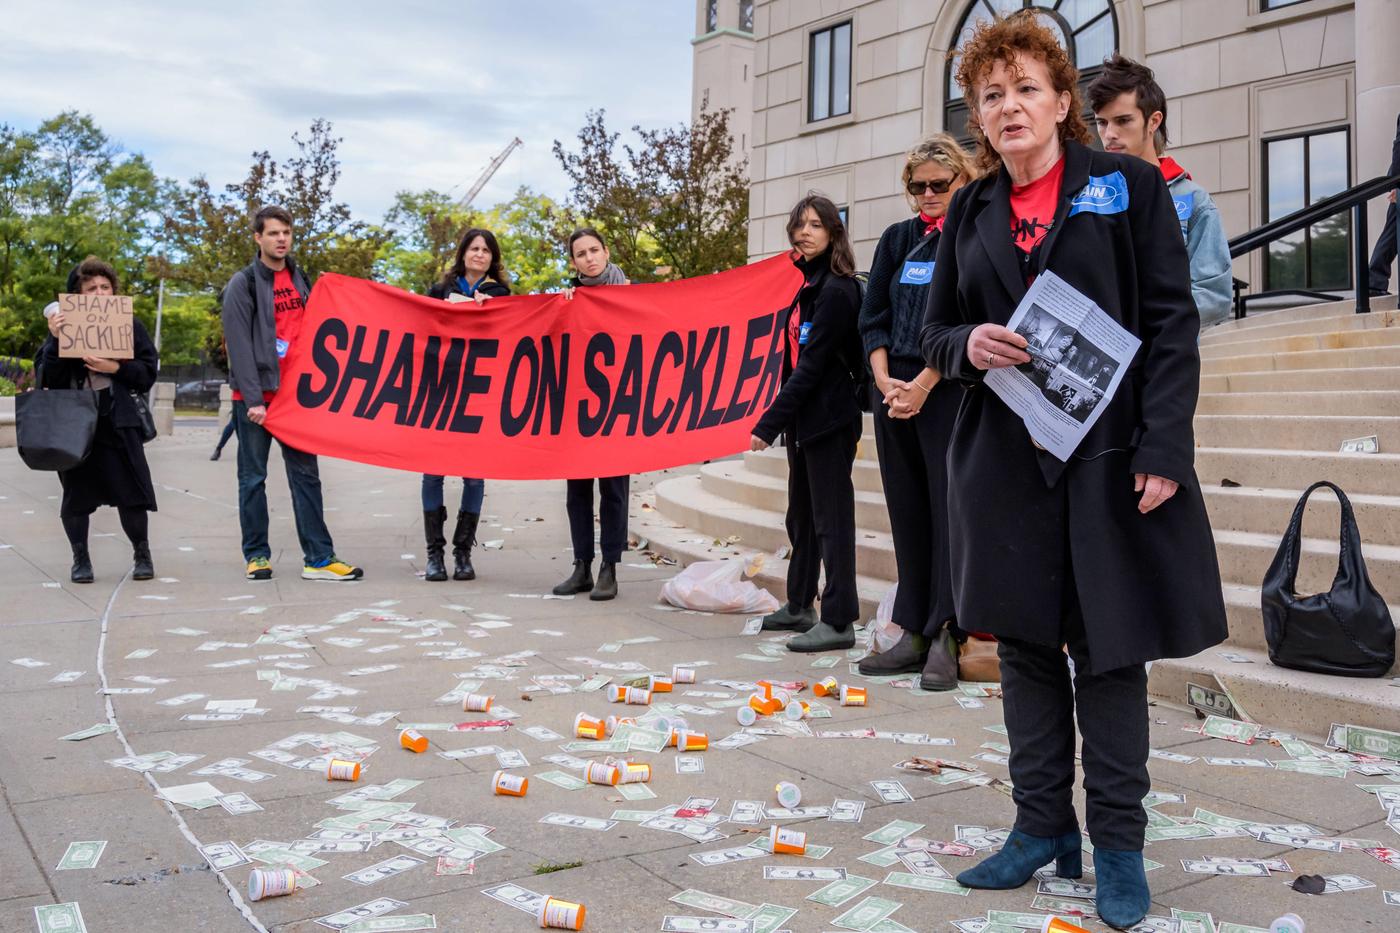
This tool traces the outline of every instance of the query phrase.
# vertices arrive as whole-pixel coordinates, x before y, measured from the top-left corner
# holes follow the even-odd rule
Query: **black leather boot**
[[[591,571],[591,562],[575,560],[572,574],[563,582],[555,586],[552,591],[554,595],[565,596],[590,591],[595,587]]]
[[[471,550],[476,543],[476,533],[480,517],[478,513],[459,511],[453,537],[453,546],[454,566],[453,579],[459,581],[475,580],[476,575],[471,560]]]
[[[886,651],[868,655],[859,662],[858,669],[861,674],[867,676],[881,676],[922,671],[924,667],[928,648],[921,638],[905,630],[896,644]]]
[[[73,559],[70,578],[73,583],[88,584],[94,582],[94,576],[87,545],[72,545]]]
[[[151,580],[154,576],[153,562],[148,542],[143,541],[133,544],[133,560],[132,579],[138,581]]]
[[[813,627],[817,622],[817,615],[814,607],[810,607],[800,610],[796,609],[790,604],[785,604],[779,609],[763,617],[761,631],[790,631],[805,632]]]
[[[956,689],[958,684],[958,644],[946,624],[935,637],[930,646],[920,679],[920,689],[928,691],[943,691]]]
[[[447,513],[445,507],[440,507],[434,510],[425,510],[423,514],[427,557],[425,572],[425,580],[431,582],[441,582],[447,579],[444,557],[446,542],[444,535],[444,529]]]
[[[597,583],[590,595],[590,600],[597,601],[611,600],[617,596],[618,590],[616,575],[616,563],[605,561],[601,563]]]

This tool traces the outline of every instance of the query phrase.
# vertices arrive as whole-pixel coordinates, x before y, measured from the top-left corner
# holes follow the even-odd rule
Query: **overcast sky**
[[[204,173],[216,187],[242,179],[254,150],[268,149],[278,159],[291,153],[290,136],[318,117],[330,118],[341,138],[342,179],[337,192],[363,219],[378,220],[399,189],[435,188],[463,193],[514,135],[524,140],[475,203],[484,207],[506,198],[521,184],[557,197],[565,194],[565,180],[550,150],[555,138],[571,143],[589,108],[606,107],[609,125],[618,131],[688,120],[695,5],[689,0],[438,0],[296,0],[209,4],[184,0],[125,0],[121,3],[62,0],[4,0],[0,7],[0,120],[28,130],[64,109],[84,111],[128,151],[145,152],[159,175],[185,180]]]

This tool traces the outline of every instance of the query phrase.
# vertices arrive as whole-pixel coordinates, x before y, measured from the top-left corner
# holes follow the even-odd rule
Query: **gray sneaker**
[[[935,637],[929,651],[920,679],[920,689],[932,691],[943,691],[956,689],[958,682],[957,642],[951,634],[948,627],[944,626]]]
[[[833,650],[848,649],[854,646],[855,640],[853,628],[849,626],[839,630],[823,622],[818,622],[807,631],[787,641],[788,650],[801,653],[812,653]]]
[[[817,622],[816,610],[813,606],[803,610],[794,610],[790,604],[784,604],[780,609],[763,617],[761,631],[790,631],[805,632],[812,628]]]

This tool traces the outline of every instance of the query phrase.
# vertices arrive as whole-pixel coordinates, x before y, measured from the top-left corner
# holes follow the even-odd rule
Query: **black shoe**
[[[209,458],[210,461],[216,461],[220,460],[221,454],[220,450],[216,449]]]
[[[475,580],[476,575],[471,560],[471,550],[476,543],[476,533],[480,517],[478,513],[459,511],[453,537],[453,546],[454,566],[453,579],[459,581]]]
[[[943,691],[956,689],[958,682],[958,644],[946,624],[938,633],[929,649],[926,662],[923,668],[920,679],[920,689],[930,691]]]
[[[859,662],[858,669],[860,674],[868,676],[878,676],[918,672],[924,668],[926,654],[916,646],[916,636],[905,630],[897,643],[888,650],[877,654],[868,655]]]
[[[605,561],[601,563],[596,587],[592,591],[589,598],[594,601],[601,601],[614,599],[617,595],[618,591],[616,576],[616,563]]]
[[[801,653],[811,653],[832,650],[849,649],[855,645],[854,630],[849,625],[843,629],[837,629],[823,622],[818,622],[807,631],[787,641],[788,650]]]
[[[790,631],[805,632],[812,628],[817,622],[815,607],[811,607],[801,610],[795,610],[790,604],[786,604],[778,610],[763,617],[761,631]]]
[[[443,506],[433,510],[425,510],[423,514],[427,557],[424,580],[432,582],[441,582],[447,579],[444,557],[446,542],[444,535],[444,529],[447,512]]]
[[[154,576],[153,562],[148,542],[140,542],[133,545],[133,560],[132,579],[138,581],[151,580]]]
[[[582,592],[588,592],[593,589],[594,583],[591,571],[591,562],[575,560],[573,571],[569,578],[554,587],[552,591],[554,595],[563,596],[572,595]]]
[[[73,545],[73,560],[70,577],[72,583],[89,584],[94,582],[94,576],[87,545]]]

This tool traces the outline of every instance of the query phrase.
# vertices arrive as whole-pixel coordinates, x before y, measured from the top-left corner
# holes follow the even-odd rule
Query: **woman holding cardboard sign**
[[[132,579],[147,580],[155,576],[148,540],[148,512],[157,508],[153,485],[144,452],[143,419],[133,395],[149,393],[158,371],[157,351],[139,319],[133,319],[133,358],[120,360],[95,357],[60,358],[58,341],[66,318],[61,311],[48,318],[50,334],[35,360],[39,388],[89,388],[97,391],[99,414],[91,453],[81,465],[58,474],[64,490],[59,512],[74,555],[70,577],[73,583],[92,583],[94,576],[88,549],[89,516],[101,505],[117,507],[122,527],[133,545]],[[69,274],[68,293],[88,295],[116,295],[119,279],[113,266],[90,256]]]
[[[1159,170],[1142,160],[1088,149],[1076,70],[1053,31],[1029,11],[980,25],[961,48],[956,77],[971,108],[969,125],[985,175],[954,197],[945,220],[922,339],[926,363],[967,388],[957,416],[947,458],[954,598],[959,626],[997,635],[1017,817],[1003,850],[957,877],[967,887],[1002,889],[1022,886],[1051,861],[1060,877],[1080,877],[1082,840],[1073,802],[1076,719],[1082,739],[1086,823],[1093,846],[1098,915],[1109,925],[1124,930],[1143,920],[1151,901],[1142,853],[1147,820],[1141,801],[1150,788],[1146,661],[1192,655],[1222,641],[1227,627],[1213,540],[1194,466],[1193,416],[1199,389],[1198,317],[1176,211]],[[1034,378],[1029,350],[1047,354],[1007,325],[1036,279],[1050,275],[1098,307],[1104,331],[1126,345],[1141,342],[1084,438],[1061,459],[1034,442],[1025,423],[993,388]],[[1047,362],[1059,372],[1063,356]]]

